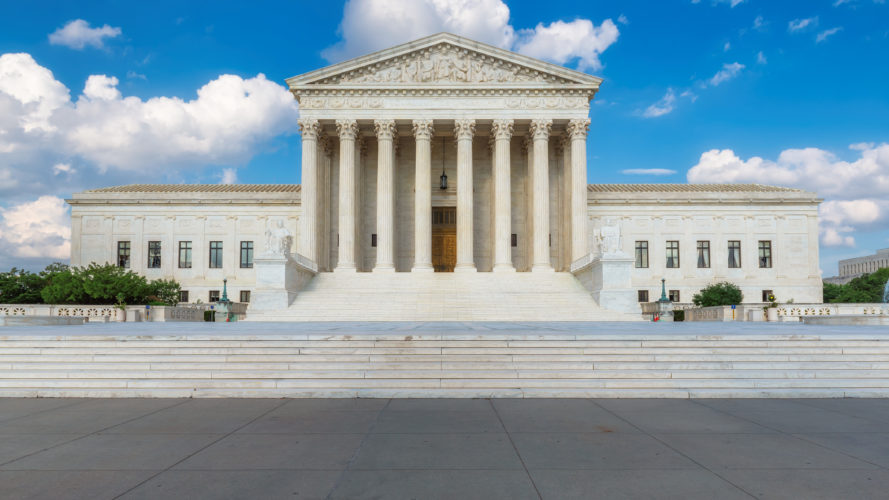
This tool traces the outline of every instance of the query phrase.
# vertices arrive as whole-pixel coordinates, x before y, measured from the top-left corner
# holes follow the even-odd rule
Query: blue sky
[[[836,261],[889,246],[889,2],[869,0],[776,2],[761,0],[566,1],[549,3],[493,0],[354,0],[346,2],[101,2],[19,2],[6,5],[0,23],[0,267],[36,267],[68,255],[67,209],[59,200],[78,190],[129,182],[190,182],[299,183],[299,139],[294,126],[299,107],[284,92],[284,79],[349,57],[445,29],[594,74],[606,80],[591,107],[589,182],[754,182],[812,189],[822,195],[821,262],[825,277],[836,273]]]

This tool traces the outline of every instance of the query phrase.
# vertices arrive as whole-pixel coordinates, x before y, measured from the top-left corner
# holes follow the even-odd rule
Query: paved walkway
[[[888,335],[889,331],[885,326],[861,326],[809,325],[797,323],[733,322],[677,322],[673,323],[631,322],[303,322],[297,323],[253,322],[219,323],[192,322],[140,323],[90,323],[83,325],[55,326],[20,326],[0,327],[0,337],[26,335],[47,336],[100,335],[290,335],[314,334],[335,335],[391,334],[418,335],[486,335],[509,334],[544,335],[715,335],[749,334],[782,335]]]
[[[604,498],[748,499],[752,498],[835,499],[886,499],[889,483],[889,400],[466,400],[344,399],[340,400],[0,399],[0,494],[4,499],[197,498],[451,498],[463,499]]]

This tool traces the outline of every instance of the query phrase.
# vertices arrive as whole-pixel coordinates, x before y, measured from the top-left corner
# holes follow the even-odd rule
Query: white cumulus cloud
[[[725,63],[720,71],[719,71],[706,82],[711,86],[717,86],[724,82],[732,79],[739,75],[741,71],[745,68],[745,65],[735,62],[733,63]]]
[[[621,171],[622,174],[629,175],[663,176],[670,175],[677,173],[675,170],[659,168],[653,168],[649,169],[625,169]]]
[[[876,144],[858,143],[849,147],[858,154],[853,161],[842,160],[831,152],[817,148],[789,149],[782,151],[774,161],[755,156],[745,160],[729,149],[708,151],[702,154],[697,164],[688,171],[687,178],[690,183],[758,183],[800,188],[815,192],[827,200],[821,205],[822,241],[825,245],[854,245],[854,238],[848,234],[860,229],[879,230],[889,229],[889,143]]]
[[[816,37],[816,43],[820,43],[824,41],[829,37],[837,33],[843,29],[842,27],[835,27],[819,32]]]
[[[117,76],[92,75],[87,78],[81,94],[73,99],[68,88],[56,79],[51,71],[37,63],[29,54],[2,54],[0,58],[0,199],[9,202],[42,193],[78,189],[97,173],[104,174],[103,183],[149,179],[162,182],[164,175],[176,175],[184,169],[199,170],[209,165],[236,166],[244,164],[270,140],[280,135],[294,132],[298,111],[297,104],[285,87],[270,81],[262,74],[249,78],[224,74],[202,86],[192,98],[158,97],[145,100],[122,94]]]
[[[653,118],[662,116],[671,113],[674,109],[676,101],[676,95],[672,88],[669,88],[663,97],[658,101],[650,105],[643,111],[642,116],[646,118]]]
[[[0,207],[0,253],[16,257],[34,258],[68,259],[70,255],[70,218],[67,207],[63,199],[53,196],[41,196],[37,200],[16,205],[5,209]]]
[[[545,25],[541,23],[530,29],[516,29],[510,23],[510,9],[502,0],[350,0],[346,3],[339,30],[342,40],[321,52],[323,57],[333,62],[364,54],[440,32],[449,32],[500,47],[561,64],[576,62],[578,68],[584,70],[601,68],[599,56],[618,39],[619,31],[612,19],[607,19],[598,26],[588,19],[558,20]]]
[[[104,48],[104,39],[118,37],[122,33],[120,28],[116,27],[112,27],[107,24],[92,29],[87,21],[80,19],[69,21],[69,22],[48,36],[49,42],[54,45],[62,45],[77,50],[81,50],[88,46],[96,48]]]
[[[798,32],[803,30],[809,27],[817,26],[818,22],[818,18],[816,15],[815,17],[800,19],[794,19],[788,23],[788,31],[792,33]]]

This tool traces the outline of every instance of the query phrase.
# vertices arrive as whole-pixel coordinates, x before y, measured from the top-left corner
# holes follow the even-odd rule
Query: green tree
[[[849,283],[842,285],[824,284],[824,301],[832,303],[878,303],[882,302],[884,288],[889,280],[889,268],[882,268],[872,273],[863,275],[853,279]]]
[[[9,272],[4,273],[0,273],[0,303],[13,304],[30,304],[43,302],[39,291],[45,286],[46,281],[42,274],[38,274],[16,268],[12,268]]]
[[[168,280],[160,279],[152,281],[149,285],[149,299],[159,301],[171,306],[175,306],[179,302],[181,289],[179,283],[173,280]]]
[[[100,265],[94,263],[85,268],[80,268],[75,272],[81,276],[84,291],[92,304],[116,304],[118,295],[122,294],[126,303],[131,304],[145,303],[150,291],[148,284],[145,278],[132,271],[110,264]]]
[[[693,302],[696,306],[701,307],[732,305],[740,304],[743,299],[743,294],[739,287],[732,283],[728,282],[720,282],[722,283],[711,284],[693,296]]]
[[[81,304],[87,302],[87,296],[84,289],[82,276],[73,269],[66,269],[53,272],[48,275],[46,284],[40,292],[41,297],[46,304]]]

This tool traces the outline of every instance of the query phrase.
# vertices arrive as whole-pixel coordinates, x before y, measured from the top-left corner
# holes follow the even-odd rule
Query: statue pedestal
[[[594,256],[590,254],[574,262],[571,267],[571,272],[592,295],[595,301],[603,308],[617,312],[642,314],[636,291],[632,287],[632,271],[635,260],[630,256],[622,252],[615,252]]]
[[[251,295],[251,299],[248,312],[273,311],[287,309],[295,299],[297,295],[317,273],[317,264],[298,254],[281,255],[277,254],[264,254],[254,258],[254,267],[256,275],[256,288]]]

